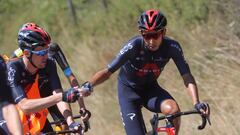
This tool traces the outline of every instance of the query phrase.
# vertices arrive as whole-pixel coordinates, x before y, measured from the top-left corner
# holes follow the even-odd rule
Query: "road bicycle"
[[[210,119],[201,114],[201,112],[196,110],[193,110],[189,111],[179,112],[177,113],[163,116],[159,116],[158,112],[157,114],[156,112],[150,120],[150,122],[152,129],[151,131],[146,134],[149,135],[158,135],[158,133],[163,132],[164,132],[168,135],[175,135],[175,129],[173,125],[173,120],[178,117],[180,117],[184,115],[197,114],[201,116],[202,120],[201,126],[200,124],[198,127],[199,131],[200,130],[204,129],[208,121],[209,125],[211,125]],[[158,125],[160,120],[165,120],[166,126],[160,127]]]

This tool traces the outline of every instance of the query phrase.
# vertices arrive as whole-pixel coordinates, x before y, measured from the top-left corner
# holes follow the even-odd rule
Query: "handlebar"
[[[156,121],[167,119],[165,120],[169,121],[173,121],[172,120],[183,115],[197,114],[201,114],[200,115],[202,119],[202,121],[201,125],[198,126],[198,129],[201,130],[205,128],[207,121],[207,119],[210,125],[211,125],[210,121],[203,115],[202,115],[200,111],[194,110],[189,111],[179,112],[178,113],[162,116],[158,116],[158,114],[153,115],[155,116],[150,120],[150,122],[153,127],[157,126],[155,125]]]
[[[85,132],[89,131],[87,130],[90,129],[90,125],[89,121],[85,121],[83,122],[84,126],[84,132]],[[56,121],[50,122],[51,125],[64,123],[65,121],[65,119],[61,119]],[[73,119],[76,119],[81,118],[81,114],[79,115],[73,116]],[[70,132],[74,132],[72,131],[67,131]],[[60,131],[59,130],[59,132],[60,132]]]

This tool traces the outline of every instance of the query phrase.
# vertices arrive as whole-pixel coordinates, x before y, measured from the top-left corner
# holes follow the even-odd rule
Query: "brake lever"
[[[211,125],[210,117],[208,117],[210,116],[206,117],[206,119],[209,125]]]

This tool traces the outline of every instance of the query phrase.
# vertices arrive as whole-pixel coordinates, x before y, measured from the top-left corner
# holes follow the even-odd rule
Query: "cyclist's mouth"
[[[158,47],[153,45],[149,45],[147,46],[149,50],[156,50],[157,48]]]

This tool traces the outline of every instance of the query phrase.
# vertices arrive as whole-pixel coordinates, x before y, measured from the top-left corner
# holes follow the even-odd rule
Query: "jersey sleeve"
[[[0,77],[1,75],[0,82],[0,93],[1,93],[0,97],[0,101],[6,101],[11,102],[13,101],[11,93],[11,90],[8,84],[7,77],[7,72],[6,65],[3,59],[0,56]]]
[[[117,55],[109,65],[108,63],[108,70],[113,73],[114,72],[120,68],[121,66],[125,64],[125,62],[131,59],[135,56],[136,50],[137,44],[136,46],[136,41],[130,41],[124,45],[122,49],[121,49]]]
[[[174,62],[176,65],[181,75],[183,75],[187,73],[190,73],[190,69],[188,64],[185,59],[183,53],[183,51],[179,43],[178,42],[174,42],[170,44],[171,49],[171,53],[170,53]]]
[[[9,62],[7,65],[8,82],[9,85],[11,90],[11,93],[13,97],[14,102],[17,103],[23,99],[24,98],[26,98],[26,93],[25,95],[24,89],[20,84],[20,74],[17,69],[16,65],[12,64],[14,63]]]
[[[59,76],[58,76],[56,64],[54,60],[50,59],[48,59],[48,63],[47,68],[48,72],[47,70],[48,74],[48,79],[50,83],[51,90],[62,89],[62,88]]]

